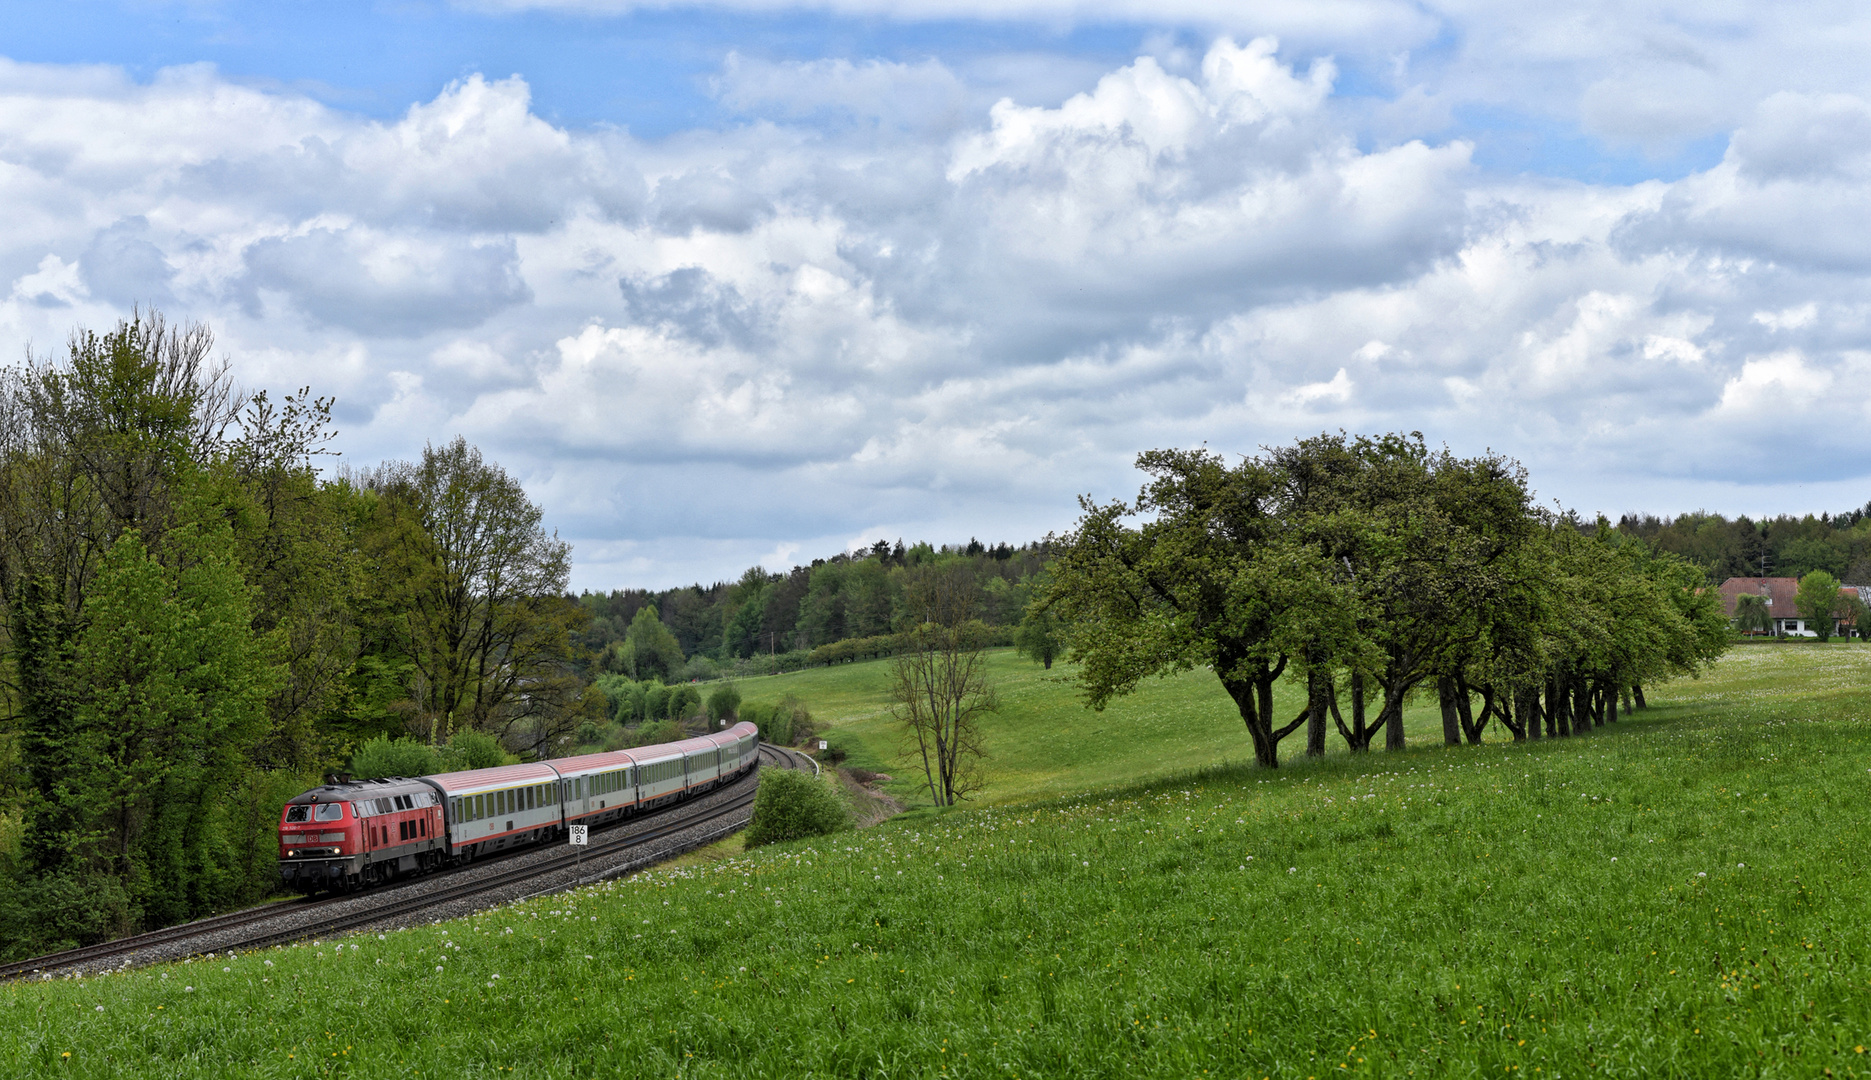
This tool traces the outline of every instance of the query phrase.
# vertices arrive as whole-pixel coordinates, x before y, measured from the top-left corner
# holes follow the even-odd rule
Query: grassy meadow
[[[1577,739],[1443,749],[1424,734],[1409,753],[1333,757],[1272,772],[1203,762],[1242,756],[1194,683],[1160,683],[1158,705],[1091,716],[1042,701],[1050,684],[1034,683],[1028,721],[1068,762],[997,741],[995,803],[956,811],[918,810],[866,831],[698,861],[431,927],[90,978],[0,986],[0,1073],[9,1076],[319,1077],[1015,1077],[1636,1076],[1847,1076],[1871,1074],[1870,808],[1871,648],[1739,647],[1705,679],[1658,688],[1641,718]],[[854,668],[848,705],[807,703],[867,738]]]
[[[1077,697],[1067,665],[1057,664],[1050,671],[1006,648],[988,652],[988,672],[999,699],[1000,710],[985,721],[987,786],[975,801],[997,803],[1080,791],[1185,770],[1253,762],[1252,749],[1236,707],[1211,672],[1203,669],[1145,682],[1135,694],[1112,702],[1103,713],[1089,711]],[[790,693],[801,700],[849,755],[846,764],[894,776],[885,789],[907,805],[929,805],[889,711],[890,662],[868,661],[743,680],[738,685],[747,702],[771,703]],[[1406,709],[1406,737],[1411,743],[1442,740],[1440,713],[1433,698]],[[1304,688],[1284,679],[1275,694],[1276,714],[1290,720],[1304,706]],[[1303,729],[1282,743],[1283,759],[1304,754]],[[1343,741],[1333,731],[1327,744],[1342,755]],[[1488,738],[1506,738],[1506,731],[1490,724]]]

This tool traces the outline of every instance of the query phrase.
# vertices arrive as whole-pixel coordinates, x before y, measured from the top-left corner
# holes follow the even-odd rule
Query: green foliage
[[[812,736],[817,729],[811,714],[799,697],[789,692],[773,703],[742,704],[739,715],[742,720],[755,724],[763,742],[784,746],[794,745]]]
[[[1767,633],[1773,629],[1773,617],[1762,596],[1750,593],[1745,593],[1737,597],[1733,622],[1738,633]]]
[[[713,689],[707,698],[707,715],[712,722],[737,717],[742,698],[739,688],[733,682],[726,682]]]
[[[1497,455],[1467,459],[1429,450],[1414,433],[1376,437],[1318,436],[1233,465],[1206,451],[1151,451],[1137,462],[1152,479],[1135,504],[1089,505],[1074,534],[1065,538],[1042,599],[1070,625],[1070,646],[1086,701],[1096,708],[1161,674],[1210,667],[1235,701],[1260,764],[1277,767],[1279,741],[1305,724],[1309,756],[1325,752],[1327,714],[1351,748],[1362,752],[1382,730],[1389,750],[1404,749],[1403,709],[1420,686],[1435,685],[1450,691],[1445,740],[1478,739],[1495,716],[1517,735],[1568,734],[1614,720],[1617,694],[1630,685],[1697,671],[1722,651],[1731,634],[1714,595],[1691,565],[1614,531],[1535,508],[1522,469]],[[1274,685],[1290,667],[1307,676],[1307,706],[1290,721],[1273,710]],[[1381,702],[1374,724],[1365,722],[1366,700]]]
[[[1835,616],[1843,605],[1838,578],[1822,570],[1813,570],[1800,579],[1794,605],[1808,628],[1814,631],[1822,642],[1829,640],[1833,633]]]
[[[713,659],[705,655],[698,654],[689,658],[678,671],[676,681],[684,682],[703,681],[711,681],[720,677],[722,673],[721,666]]]
[[[625,730],[625,747],[663,744],[679,741],[683,736],[676,721],[668,719],[659,719]]]
[[[622,646],[624,671],[639,679],[655,678],[664,681],[675,679],[684,665],[683,653],[674,635],[663,624],[653,607],[643,607],[631,622]]]
[[[1644,540],[1655,548],[1684,558],[1702,570],[1705,584],[1717,585],[1732,577],[1784,576],[1798,578],[1814,570],[1823,570],[1851,584],[1871,584],[1871,517],[1867,517],[1867,507],[1835,515],[1784,516],[1756,521],[1743,517],[1732,520],[1702,511],[1670,519],[1644,515],[1628,515],[1618,522],[1618,532]]]
[[[459,437],[442,447],[426,446],[419,461],[387,464],[361,478],[378,497],[365,547],[391,587],[385,629],[398,635],[418,676],[412,683],[411,721],[433,739],[454,728],[471,727],[492,732],[516,746],[547,747],[586,717],[585,683],[570,669],[574,636],[590,617],[583,607],[563,596],[570,567],[570,545],[543,530],[543,511],[527,497],[520,483]]]
[[[127,925],[173,922],[239,900],[245,883],[228,878],[229,846],[226,801],[241,781],[244,763],[266,730],[266,701],[278,676],[267,653],[272,643],[250,633],[251,596],[235,567],[231,531],[218,525],[178,527],[166,540],[182,567],[173,571],[150,556],[135,532],[124,532],[107,553],[91,590],[86,624],[73,643],[57,681],[68,696],[68,727],[35,739],[35,750],[64,762],[64,776],[33,803],[31,850],[38,869],[68,881],[114,878],[124,883]]]
[[[1028,610],[1014,634],[1014,645],[1020,653],[1050,670],[1054,661],[1064,653],[1065,645],[1064,631],[1057,617],[1048,607],[1038,606]]]
[[[687,683],[666,688],[664,710],[664,716],[669,719],[679,721],[695,715],[702,708],[703,700],[699,687]]]
[[[444,771],[439,754],[427,744],[408,737],[391,738],[379,736],[362,744],[353,755],[349,772],[356,779],[368,779],[390,777],[416,777],[435,774]]]
[[[751,848],[768,844],[826,835],[849,828],[849,814],[842,798],[825,780],[794,770],[762,767],[752,820],[746,834],[746,846]]]
[[[505,750],[498,739],[488,733],[472,729],[456,731],[440,753],[441,767],[449,771],[460,771],[489,768],[517,763],[518,758]]]
[[[668,689],[660,683],[652,682],[639,683],[642,688],[641,709],[638,715],[643,719],[661,719],[667,715]]]

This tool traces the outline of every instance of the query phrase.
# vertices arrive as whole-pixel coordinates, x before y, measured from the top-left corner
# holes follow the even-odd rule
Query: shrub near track
[[[0,1074],[103,1076],[1290,1076],[1866,1075],[1871,1063],[1871,931],[1865,928],[1867,722],[1871,698],[1847,682],[1788,706],[1757,692],[1749,659],[1727,692],[1705,680],[1684,704],[1582,739],[1345,759],[1273,774],[1245,768],[1031,806],[910,816],[882,826],[521,904],[440,926],[87,979],[0,988]]]

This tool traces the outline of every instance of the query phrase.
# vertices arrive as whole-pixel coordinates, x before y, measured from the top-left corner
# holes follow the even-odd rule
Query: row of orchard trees
[[[64,357],[33,358],[0,374],[0,906],[0,952],[15,954],[165,924],[267,895],[276,883],[274,828],[282,801],[343,764],[353,747],[376,736],[412,734],[445,742],[453,729],[477,729],[516,748],[569,729],[584,710],[584,686],[567,664],[583,613],[565,593],[568,547],[541,530],[539,513],[516,482],[461,441],[426,451],[421,460],[325,479],[314,466],[331,441],[329,403],[303,394],[280,403],[238,392],[213,358],[210,332],[143,315],[106,333],[76,333]]]
[[[1365,751],[1381,732],[1389,749],[1404,747],[1403,710],[1414,694],[1435,692],[1441,706],[1445,741],[1475,740],[1497,718],[1517,739],[1572,735],[1616,719],[1621,697],[1641,703],[1643,684],[1697,670],[1723,650],[1732,631],[1699,568],[1609,529],[1535,507],[1522,468],[1498,455],[1465,458],[1431,450],[1415,433],[1377,437],[1320,435],[1233,464],[1205,450],[1147,452],[1137,462],[1151,478],[1135,502],[1085,503],[1074,532],[1056,541],[1051,582],[1039,603],[1062,619],[1087,701],[1098,708],[1149,676],[1207,665],[1238,706],[1260,764],[1275,767],[1281,740],[1304,727],[1307,754],[1323,754],[1330,723],[1353,751]],[[1306,704],[1291,717],[1274,714],[1274,685],[1289,675],[1306,687]]]

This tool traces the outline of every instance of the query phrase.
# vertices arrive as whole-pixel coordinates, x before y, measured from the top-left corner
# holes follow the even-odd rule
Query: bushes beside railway
[[[752,822],[744,836],[748,848],[779,842],[829,834],[849,828],[849,813],[841,796],[822,778],[789,769],[762,768]]]
[[[789,692],[776,703],[750,703],[739,706],[738,720],[755,724],[763,742],[785,746],[793,745],[816,734],[819,728],[802,702]]]
[[[366,741],[353,755],[349,774],[356,779],[369,779],[394,776],[413,777],[453,771],[489,768],[517,762],[519,758],[506,752],[494,737],[478,731],[458,731],[445,745],[435,746],[407,737],[394,739],[380,737]]]

